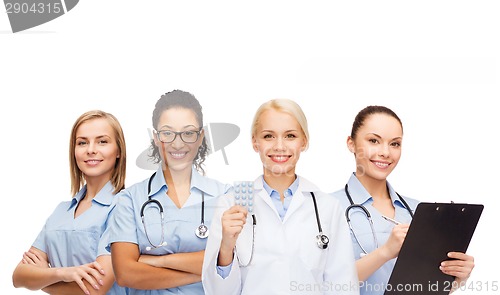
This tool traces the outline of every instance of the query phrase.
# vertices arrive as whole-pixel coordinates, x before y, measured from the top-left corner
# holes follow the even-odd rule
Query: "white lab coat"
[[[216,264],[222,235],[221,220],[222,213],[236,203],[231,193],[219,198],[219,204],[211,224],[211,234],[208,239],[205,253],[202,277],[202,281],[206,294],[220,295],[225,294],[339,294],[359,294],[357,272],[348,227],[339,203],[334,197],[322,192],[312,183],[300,176],[298,188],[282,222],[272,201],[263,186],[262,176],[254,182],[255,197],[254,202],[254,211],[256,216],[255,245],[252,263],[246,267],[240,266],[236,253],[243,264],[249,262],[252,244],[252,218],[248,213],[247,222],[237,241],[234,258],[229,276],[224,279],[217,273]],[[330,238],[328,249],[321,249],[317,246],[316,239],[318,228],[311,192],[315,192],[323,233]]]

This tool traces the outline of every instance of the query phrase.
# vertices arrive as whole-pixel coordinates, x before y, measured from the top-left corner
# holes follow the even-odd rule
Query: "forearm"
[[[30,290],[39,290],[43,288],[58,282],[61,281],[57,268],[43,268],[28,264],[24,264],[20,263],[15,270],[13,276],[13,285],[17,288],[21,287],[26,288]]]
[[[42,289],[45,293],[53,295],[78,295],[80,294],[85,295],[85,292],[74,282],[68,282],[70,283],[62,282],[57,283],[53,284]],[[88,282],[83,282],[89,291],[89,295],[105,295],[107,292],[107,290],[101,286],[99,290],[95,290]]]
[[[151,266],[140,262],[129,262],[125,263],[121,263],[115,271],[116,280],[120,286],[122,286],[137,289],[148,289],[152,290],[173,288],[201,281],[201,277],[202,276],[186,272],[165,268]]]
[[[388,261],[392,259],[385,253],[383,248],[377,248],[377,249],[369,253],[356,261],[356,267],[358,275],[359,281],[364,281],[368,279],[368,278]]]
[[[53,295],[62,295],[81,294],[85,294],[78,285],[74,282],[68,283],[63,282],[59,282],[54,284],[53,284],[46,287],[41,290],[45,292],[45,293]]]
[[[162,267],[189,273],[199,275],[201,276],[202,270],[204,251],[200,251],[196,252],[178,253],[164,255],[161,260],[162,262],[161,268]]]
[[[230,265],[233,261],[234,253],[234,248],[225,247],[221,242],[221,246],[220,246],[217,258],[217,266],[226,266]]]

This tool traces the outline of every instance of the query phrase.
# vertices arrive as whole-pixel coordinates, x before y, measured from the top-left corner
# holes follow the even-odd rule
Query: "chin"
[[[188,168],[190,169],[192,165],[192,161],[190,162],[186,162],[184,161],[182,162],[171,161],[167,163],[167,167],[165,168],[175,171],[184,170]]]

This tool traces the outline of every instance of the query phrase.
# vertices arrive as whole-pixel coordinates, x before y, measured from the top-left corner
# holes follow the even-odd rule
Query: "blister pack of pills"
[[[254,198],[253,181],[236,181],[238,182],[234,182],[234,193],[235,203],[244,207],[248,210],[248,212],[252,214],[253,212]]]

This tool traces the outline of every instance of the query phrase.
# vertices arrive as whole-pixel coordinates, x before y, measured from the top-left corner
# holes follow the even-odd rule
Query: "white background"
[[[485,204],[485,208],[468,251],[477,261],[470,281],[477,287],[482,284],[482,292],[469,290],[463,294],[491,294],[491,284],[498,283],[498,256],[491,239],[498,236],[499,126],[496,106],[500,93],[498,68],[500,53],[500,5],[495,1],[272,1],[244,3],[203,1],[154,1],[82,0],[72,11],[55,20],[24,32],[12,34],[6,13],[0,13],[0,92],[1,164],[0,195],[3,200],[2,208],[0,294],[34,294],[28,290],[12,288],[11,275],[23,252],[29,248],[48,216],[59,202],[71,198],[68,162],[68,144],[71,125],[80,114],[91,109],[100,109],[113,113],[121,122],[126,135],[128,158],[127,186],[146,178],[151,172],[135,167],[135,159],[148,145],[152,110],[160,95],[176,88],[192,92],[204,106],[205,123],[226,122],[241,126],[241,135],[225,149],[229,162],[226,167],[220,150],[209,157],[206,167],[209,176],[225,182],[252,179],[261,173],[260,160],[250,146],[249,128],[254,112],[260,104],[272,98],[291,98],[302,106],[309,120],[311,137],[310,148],[302,157],[297,171],[328,192],[342,188],[354,168],[354,160],[344,144],[358,110],[369,104],[385,105],[393,109],[404,122],[403,158],[389,180],[400,194],[424,201],[449,201]]]

